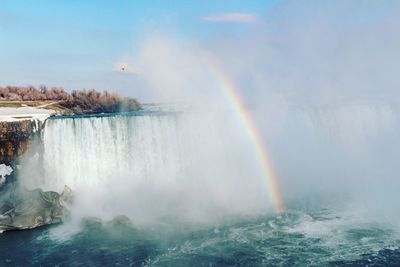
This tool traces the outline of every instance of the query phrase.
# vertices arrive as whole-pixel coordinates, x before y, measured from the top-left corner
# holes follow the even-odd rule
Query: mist
[[[91,139],[105,125],[85,126],[88,130],[75,140],[68,127],[56,121],[48,136],[56,136],[56,132],[64,132],[57,140],[49,140],[46,181],[25,177],[26,186],[58,190],[65,184],[71,186],[81,200],[74,211],[81,216],[96,216],[109,219],[119,214],[128,214],[138,224],[171,216],[197,222],[211,221],[225,215],[264,212],[274,212],[268,191],[263,184],[254,150],[237,113],[220,84],[209,58],[213,59],[237,87],[262,136],[280,187],[284,203],[289,210],[297,203],[305,200],[317,203],[322,200],[345,203],[353,211],[397,223],[396,207],[400,204],[396,189],[400,186],[396,165],[400,155],[398,87],[400,80],[395,71],[400,58],[399,48],[399,5],[394,2],[365,1],[357,4],[346,1],[311,2],[286,1],[262,16],[257,21],[235,31],[224,32],[201,41],[188,40],[177,32],[162,30],[148,34],[141,40],[135,53],[123,56],[124,64],[130,70],[125,75],[140,84],[142,98],[154,102],[182,105],[188,108],[187,122],[178,125],[184,129],[177,131],[174,122],[147,122],[136,126],[148,128],[133,134],[134,129],[119,129],[117,142],[132,142],[129,132],[149,147],[111,154],[116,156],[136,154],[134,162],[118,157],[119,163],[128,165],[118,170],[115,159],[100,150],[93,151],[85,149],[105,146]],[[129,172],[129,163],[144,168],[134,173]],[[70,151],[79,148],[65,144],[75,144],[77,140],[82,143],[82,150]],[[98,139],[103,141],[113,135],[108,127],[103,138]],[[167,151],[169,159],[156,158]],[[185,165],[184,176],[178,171]],[[62,158],[55,158],[62,151]],[[94,209],[93,202],[99,203]]]
[[[222,32],[203,41],[194,43],[176,34],[157,33],[144,39],[137,53],[130,60],[146,83],[150,98],[165,102],[184,102],[206,111],[232,108],[212,74],[204,53],[215,59],[238,88],[248,108],[257,122],[276,170],[284,199],[289,203],[311,196],[339,199],[369,212],[391,217],[399,202],[396,189],[400,184],[396,167],[400,144],[398,139],[399,125],[399,78],[395,71],[400,58],[399,48],[399,6],[396,2],[365,1],[361,2],[335,1],[316,2],[304,1],[285,1],[244,30]]]
[[[400,266],[399,164],[400,152],[400,77],[397,73],[400,60],[400,1],[349,0],[171,1],[36,1],[0,0],[0,40],[2,44],[0,83],[19,85],[5,95],[4,107],[12,106],[4,124],[4,130],[1,150],[7,165],[0,165],[0,241],[0,260],[9,265],[137,266]],[[63,87],[67,91],[89,88],[77,101],[61,102],[69,97],[57,99],[48,96],[63,90],[47,91],[40,84]],[[78,114],[59,114],[41,119],[17,111],[20,105],[57,111],[78,110]],[[114,94],[104,93],[105,99],[90,88],[137,99],[131,111],[115,112]],[[31,120],[38,127],[27,127],[21,120]],[[34,85],[41,90],[31,90],[21,84]],[[103,110],[95,102],[110,108]]]

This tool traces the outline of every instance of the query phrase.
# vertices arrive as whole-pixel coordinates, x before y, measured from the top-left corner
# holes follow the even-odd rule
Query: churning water
[[[54,233],[57,227],[21,232],[5,232],[0,239],[1,246],[7,248],[0,251],[2,264],[13,266],[25,266],[31,264],[43,266],[338,266],[394,266],[400,261],[400,241],[398,233],[386,225],[364,221],[349,214],[343,214],[335,208],[322,206],[312,210],[289,212],[283,215],[269,215],[237,219],[223,224],[193,229],[187,228],[183,225],[159,225],[155,227],[129,227],[124,225],[102,226],[97,223],[86,224],[80,232],[66,239],[59,239]]]
[[[277,214],[269,198],[269,192],[246,136],[229,112],[218,117],[194,113],[175,112],[153,112],[94,117],[76,117],[48,120],[43,137],[34,154],[27,159],[20,173],[21,183],[26,187],[60,191],[65,184],[71,187],[75,193],[71,220],[62,225],[21,232],[6,232],[0,236],[1,247],[0,258],[4,265],[23,266],[31,264],[45,266],[242,266],[309,266],[336,265],[355,266],[394,265],[400,261],[400,238],[397,225],[373,216],[366,210],[362,211],[349,202],[347,196],[336,196],[294,197],[285,199],[286,212]],[[119,215],[127,215],[133,224],[109,221]]]

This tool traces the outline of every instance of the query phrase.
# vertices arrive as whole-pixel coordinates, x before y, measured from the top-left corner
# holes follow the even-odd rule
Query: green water
[[[312,209],[292,210],[280,215],[274,214],[243,218],[237,217],[211,225],[192,225],[173,223],[167,220],[159,223],[145,226],[108,225],[97,223],[86,223],[79,231],[71,232],[68,224],[20,232],[7,232],[0,235],[0,246],[5,249],[0,249],[0,260],[3,265],[14,266],[25,266],[29,265],[42,266],[397,266],[400,262],[400,238],[396,228],[382,222],[378,222],[350,212],[327,207],[321,207]]]

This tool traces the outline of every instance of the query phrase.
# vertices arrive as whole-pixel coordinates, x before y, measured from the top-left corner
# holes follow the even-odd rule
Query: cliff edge
[[[16,121],[0,121],[0,164],[12,165],[17,159],[20,156],[31,146],[31,141],[34,135],[43,127],[44,121],[32,120],[20,120]]]
[[[39,136],[40,132],[44,126],[46,119],[50,117],[55,111],[32,107],[22,107],[18,108],[4,107],[0,109],[0,186],[10,177],[15,175],[14,169],[18,162],[19,157],[29,149],[35,136]]]

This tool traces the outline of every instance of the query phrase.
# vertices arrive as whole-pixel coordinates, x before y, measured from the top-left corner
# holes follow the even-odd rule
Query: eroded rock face
[[[0,122],[0,164],[5,164],[10,165],[20,156],[31,147],[33,137],[40,132],[44,124],[44,122],[36,120],[21,120],[19,121],[6,121]]]
[[[72,192],[69,187],[65,186],[64,191],[60,194],[56,192],[50,191],[45,192],[40,189],[36,189],[31,191],[16,192],[11,189],[0,199],[0,232],[11,230],[17,230],[30,229],[49,224],[59,223],[69,216],[69,212],[67,208],[68,204],[72,201]]]

